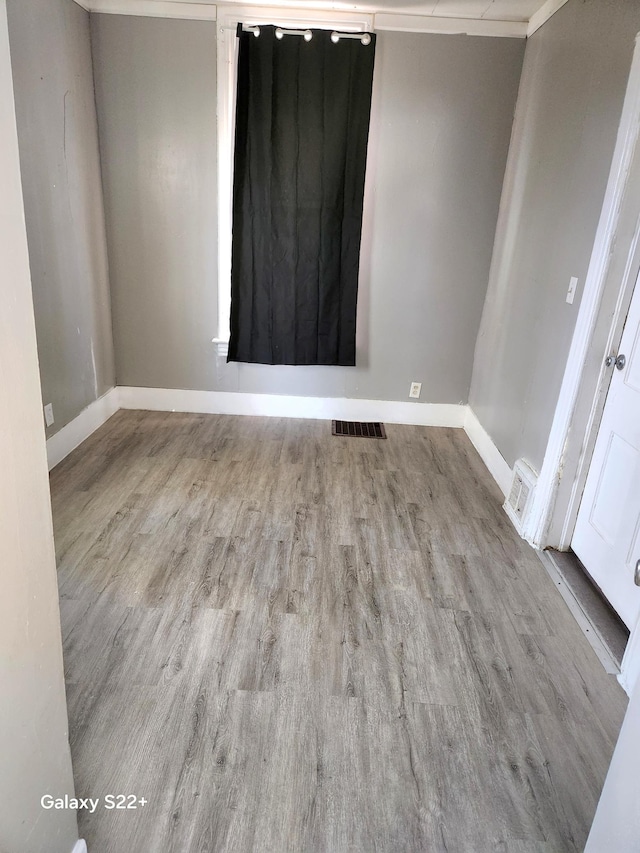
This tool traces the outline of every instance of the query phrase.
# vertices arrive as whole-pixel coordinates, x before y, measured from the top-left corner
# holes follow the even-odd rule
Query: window
[[[218,13],[217,76],[218,98],[218,322],[217,336],[214,340],[219,355],[226,355],[229,338],[229,322],[231,303],[232,183],[233,151],[235,120],[236,65],[237,47],[236,29],[238,21],[244,21],[246,25],[274,24],[287,28],[318,28],[348,32],[364,32],[372,28],[373,19],[371,15],[362,14],[352,15],[329,12],[325,14],[316,11],[292,10],[283,15],[283,10],[264,7],[219,7]]]

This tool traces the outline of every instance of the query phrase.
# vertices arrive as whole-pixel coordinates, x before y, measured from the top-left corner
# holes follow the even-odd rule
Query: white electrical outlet
[[[573,303],[577,287],[578,281],[578,277],[571,277],[569,286],[566,298],[566,302],[569,304]]]
[[[54,424],[54,417],[52,404],[48,404],[44,406],[44,413],[46,424],[49,427]]]
[[[420,397],[421,391],[421,383],[417,382],[412,382],[410,386],[409,397],[417,399]]]

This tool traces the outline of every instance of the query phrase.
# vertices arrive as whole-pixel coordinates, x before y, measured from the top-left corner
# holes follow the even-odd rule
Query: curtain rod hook
[[[364,46],[371,44],[371,35],[368,33],[364,33],[360,36],[359,34],[341,34],[335,31],[331,33],[331,40],[335,45],[339,42],[341,38],[348,38],[359,39]]]

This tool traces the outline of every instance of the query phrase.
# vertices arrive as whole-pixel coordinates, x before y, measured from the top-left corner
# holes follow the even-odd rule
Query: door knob
[[[634,582],[636,586],[640,586],[640,559],[639,559],[636,564],[634,574]]]
[[[623,354],[617,356],[611,355],[606,358],[605,363],[606,366],[609,367],[613,365],[619,370],[623,370],[626,364],[626,356]]]

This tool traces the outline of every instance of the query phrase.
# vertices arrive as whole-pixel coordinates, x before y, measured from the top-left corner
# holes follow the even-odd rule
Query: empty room
[[[629,853],[640,850],[640,452],[640,49],[640,0],[285,0],[271,5],[181,0],[0,0],[0,388],[0,853]]]

